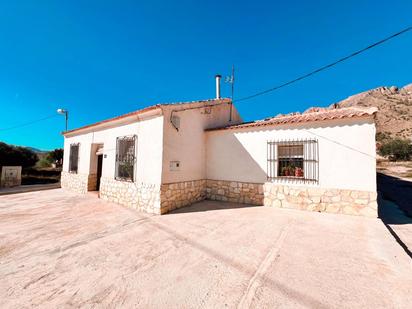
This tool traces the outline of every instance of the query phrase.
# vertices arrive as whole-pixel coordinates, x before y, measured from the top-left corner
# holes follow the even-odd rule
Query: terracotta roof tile
[[[359,117],[370,116],[374,115],[377,111],[376,107],[366,108],[353,107],[347,108],[319,108],[315,107],[309,109],[303,113],[293,113],[286,115],[281,115],[251,122],[241,123],[241,124],[209,129],[206,131],[221,130],[226,130],[247,128],[254,127],[268,126],[289,124],[311,122],[330,120]]]
[[[159,106],[157,105],[153,105],[148,107],[135,111],[125,114],[111,118],[100,121],[87,125],[74,129],[63,132],[61,133],[64,135],[76,132],[85,129],[93,127],[110,122],[114,121],[131,116],[138,115],[159,108]]]
[[[98,126],[107,123],[111,122],[132,116],[138,115],[163,107],[177,106],[190,104],[201,103],[223,102],[222,103],[230,102],[231,100],[227,98],[223,98],[221,99],[212,99],[193,101],[182,102],[170,103],[165,103],[157,104],[138,110],[118,116],[100,121],[87,125],[74,129],[62,132],[63,135],[74,133],[78,131]]]

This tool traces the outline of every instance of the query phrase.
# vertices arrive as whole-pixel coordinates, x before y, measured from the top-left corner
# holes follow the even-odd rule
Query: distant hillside
[[[361,106],[366,107],[374,106],[378,108],[378,112],[376,121],[377,129],[377,138],[379,139],[385,136],[406,138],[411,140],[412,136],[412,83],[399,89],[397,86],[387,87],[381,87],[364,92],[348,97],[348,98],[337,103],[339,107]]]
[[[41,150],[33,147],[23,147],[30,150],[36,153],[47,153],[48,151]]]
[[[48,151],[41,150],[33,147],[23,146],[25,148],[32,151],[37,154],[38,159],[40,160],[46,157],[48,153]]]

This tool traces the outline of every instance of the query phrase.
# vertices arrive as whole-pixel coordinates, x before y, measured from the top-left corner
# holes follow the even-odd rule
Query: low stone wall
[[[248,183],[232,181],[214,180],[206,180],[206,198],[211,200],[224,201],[257,205],[263,205],[263,201],[264,197],[263,192],[263,184],[253,183]]]
[[[72,191],[83,194],[87,193],[88,189],[88,183],[89,175],[85,174],[79,174],[62,171],[61,174],[61,187],[65,189],[68,189]]]
[[[18,186],[22,185],[21,184],[22,178],[21,176],[22,166],[0,166],[0,188],[3,187],[8,188]]]
[[[377,196],[376,192],[350,190],[330,189],[303,187],[297,187],[280,185],[272,183],[264,183],[264,205],[285,208],[289,208],[314,211],[322,212],[346,214],[373,217],[377,217]]]
[[[114,179],[102,177],[100,185],[100,198],[123,205],[127,207],[155,214],[161,214],[160,205],[160,186],[152,184],[141,184],[124,181],[119,181]]]
[[[192,181],[188,181],[175,183],[163,184],[161,186],[161,213],[163,214],[168,212],[191,204],[205,199],[206,195],[206,180],[196,180]]]

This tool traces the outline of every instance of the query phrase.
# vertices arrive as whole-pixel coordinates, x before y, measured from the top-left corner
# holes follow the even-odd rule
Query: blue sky
[[[210,98],[214,97],[214,74],[229,75],[233,63],[236,69],[235,99],[281,83],[317,68],[411,25],[412,1],[156,1],[6,1],[0,0],[0,140],[8,143],[50,149],[62,146],[63,139],[60,133],[64,128],[64,117],[59,116],[14,130],[3,130],[54,114],[58,107],[70,109],[69,127],[74,128],[160,102],[170,102]],[[412,31],[404,35],[324,72],[288,87],[264,96],[236,104],[244,120],[252,120],[294,111],[302,111],[311,106],[325,106],[358,92],[384,85],[404,85],[412,82]],[[229,85],[223,85],[223,95],[229,96]]]

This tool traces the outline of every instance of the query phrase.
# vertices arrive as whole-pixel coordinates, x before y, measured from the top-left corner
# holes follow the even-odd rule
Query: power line
[[[412,30],[412,25],[406,28],[385,38],[366,47],[360,50],[354,52],[329,64],[328,64],[306,74],[284,83],[273,87],[242,98],[236,100],[236,102],[245,101],[265,94],[279,89],[299,81],[304,79],[338,64],[345,61],[366,51],[373,48],[378,46],[388,41],[409,31]],[[46,117],[42,118],[26,123],[7,128],[1,129],[0,128],[0,132],[28,126],[32,124],[52,118],[58,115],[51,115]]]
[[[337,141],[327,137],[320,135],[309,130],[302,129],[302,130],[320,138],[324,139],[328,141],[336,144],[346,148],[353,151],[357,152],[373,159],[374,160],[376,160],[376,157],[352,147]]]
[[[46,117],[34,120],[29,122],[14,126],[6,128],[4,128],[0,129],[0,132],[5,131],[11,130],[23,127],[28,126],[35,123],[42,121],[59,116],[60,115],[54,114]]]
[[[337,64],[345,61],[366,51],[384,43],[411,30],[412,30],[412,25],[406,28],[379,41],[372,44],[362,49],[352,53],[331,63],[321,67],[317,69],[306,74],[284,83],[273,87],[242,98],[235,100],[238,102],[248,100],[268,93],[279,89],[299,81],[329,68]]]

